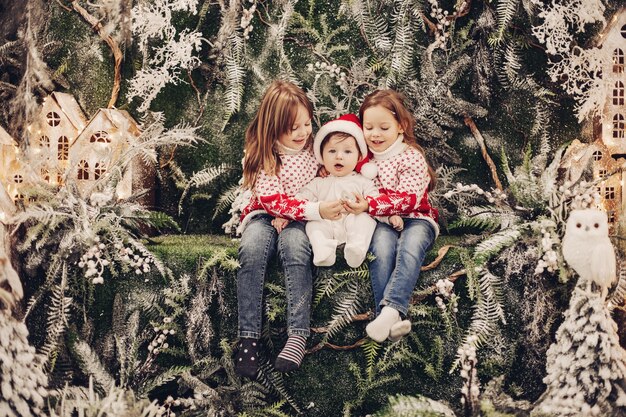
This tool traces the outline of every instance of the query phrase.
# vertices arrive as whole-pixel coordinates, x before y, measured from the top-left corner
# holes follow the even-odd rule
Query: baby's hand
[[[354,194],[353,198],[350,199],[342,198],[343,206],[348,213],[355,214],[359,214],[367,211],[369,207],[369,203],[367,199],[365,199],[361,194],[355,193]]]
[[[326,201],[320,202],[319,209],[320,216],[324,219],[331,220],[339,220],[341,217],[344,209],[341,200],[336,200],[334,201]]]
[[[283,218],[274,218],[271,223],[274,226],[278,233],[280,233],[291,221],[291,220]]]
[[[403,220],[400,216],[396,215],[393,215],[389,217],[389,222],[392,227],[396,230],[398,231],[402,231],[404,226],[404,224]]]

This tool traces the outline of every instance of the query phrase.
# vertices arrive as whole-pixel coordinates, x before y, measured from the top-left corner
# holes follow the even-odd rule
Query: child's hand
[[[279,234],[291,221],[291,220],[283,218],[274,218],[271,223],[273,225]]]
[[[318,176],[322,178],[325,178],[329,176],[330,174],[323,164],[318,170],[317,175]]]
[[[397,231],[402,231],[404,227],[404,223],[402,218],[397,215],[393,215],[389,217],[389,222],[392,227]]]
[[[323,219],[332,220],[337,220],[341,218],[341,215],[344,210],[341,200],[337,200],[333,201],[328,201],[320,202],[319,209],[320,215]]]
[[[367,211],[369,207],[369,202],[360,194],[354,192],[354,199],[342,199],[344,209],[349,213],[354,214],[359,214]]]

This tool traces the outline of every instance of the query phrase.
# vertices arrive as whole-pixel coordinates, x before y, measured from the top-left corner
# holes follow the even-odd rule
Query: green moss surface
[[[366,339],[364,330],[368,320],[359,320],[347,326],[328,340],[334,347],[328,345],[307,355],[300,370],[283,375],[285,389],[306,416],[321,417],[342,415],[344,408],[356,401],[352,415],[362,415],[381,409],[387,402],[387,397],[394,394],[422,395],[445,401],[455,407],[459,407],[459,394],[462,381],[457,371],[449,373],[456,356],[456,350],[471,316],[471,306],[464,288],[464,278],[455,283],[455,290],[461,298],[456,322],[449,331],[442,321],[413,317],[413,331],[406,341],[405,352],[413,356],[413,360],[373,379],[394,376],[382,385],[363,391],[367,383],[368,355],[365,346],[357,346]],[[225,236],[207,235],[169,235],[153,238],[148,243],[149,249],[169,265],[174,265],[177,271],[193,274],[202,263],[221,250],[236,259],[238,242]],[[427,256],[426,262],[432,262],[437,256],[437,251],[444,246],[452,245],[439,267],[422,273],[415,294],[424,294],[419,304],[433,312],[437,310],[433,295],[427,291],[437,280],[448,276],[461,268],[459,252],[454,248],[463,244],[463,237],[444,235],[439,237]],[[271,323],[264,321],[270,336],[263,351],[266,360],[272,362],[286,340],[285,305],[282,274],[277,264],[272,264],[267,281],[278,286],[279,292],[266,288]],[[521,336],[513,329],[504,335],[511,340],[509,352],[481,352],[480,378],[485,381],[502,374],[507,374],[520,369],[520,364],[513,366],[513,361],[524,359],[515,340]],[[236,341],[236,272],[220,271],[222,281],[227,289],[226,310],[218,320],[215,340],[225,338],[232,342]],[[325,299],[312,310],[312,328],[322,328],[332,319],[334,305],[331,300]],[[333,268],[320,268],[315,272],[319,279],[348,269],[339,253],[338,262]],[[527,388],[527,383],[537,383],[537,378],[510,377],[523,393]],[[314,331],[307,345],[310,350],[323,340],[323,333]],[[385,348],[391,345],[387,341],[373,358],[379,360]],[[541,376],[542,370],[534,369],[534,375]],[[369,289],[363,296],[372,297]],[[362,391],[368,393],[358,401]],[[526,363],[525,372],[530,371]]]

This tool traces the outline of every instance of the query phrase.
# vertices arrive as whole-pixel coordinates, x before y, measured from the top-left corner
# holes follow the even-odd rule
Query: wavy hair
[[[280,170],[280,160],[275,145],[281,135],[290,132],[297,116],[298,105],[303,105],[307,110],[311,119],[313,115],[313,106],[303,90],[289,81],[275,80],[267,89],[262,98],[257,112],[247,128],[245,134],[245,156],[243,166],[243,186],[250,189],[254,187],[259,173],[262,169],[269,174],[277,175]],[[312,142],[312,134],[307,141],[306,147],[310,147]]]
[[[424,149],[417,143],[414,132],[415,120],[413,116],[406,106],[406,99],[403,94],[391,89],[377,90],[366,96],[359,109],[359,117],[362,124],[363,122],[363,113],[369,108],[379,106],[385,108],[391,112],[403,130],[404,142],[418,150],[426,158]],[[436,173],[427,161],[428,172],[431,179],[428,188],[429,191],[435,187],[437,180]]]

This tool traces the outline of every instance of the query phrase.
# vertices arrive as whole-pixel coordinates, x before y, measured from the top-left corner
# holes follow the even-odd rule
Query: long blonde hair
[[[283,134],[290,132],[297,116],[298,105],[304,106],[308,111],[310,119],[313,115],[313,106],[302,89],[291,82],[276,80],[268,87],[263,96],[258,110],[245,132],[245,155],[243,167],[243,186],[247,188],[253,188],[259,173],[262,169],[269,174],[277,175],[280,170],[280,159],[274,145]],[[306,146],[311,147],[312,135],[308,138]]]
[[[362,124],[364,111],[371,107],[380,106],[385,108],[391,112],[403,130],[404,142],[418,150],[425,157],[424,149],[417,143],[414,132],[415,123],[414,118],[405,105],[405,97],[400,93],[394,90],[388,89],[384,90],[377,90],[366,96],[359,109],[359,117]],[[431,179],[428,188],[429,191],[433,189],[437,180],[435,172],[427,161],[428,172]]]

